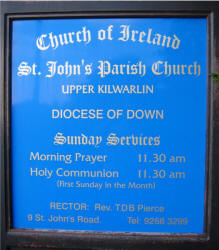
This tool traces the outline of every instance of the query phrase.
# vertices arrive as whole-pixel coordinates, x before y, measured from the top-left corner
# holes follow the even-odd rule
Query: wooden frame
[[[10,62],[11,58],[10,51],[10,25],[12,20],[35,18],[66,18],[74,16],[79,18],[88,17],[189,17],[206,17],[208,21],[208,72],[219,72],[219,33],[218,29],[219,21],[219,3],[211,2],[140,2],[33,2],[13,2],[1,2],[1,69],[0,74],[1,84],[0,88],[1,98],[1,109],[0,113],[1,127],[1,214],[1,249],[31,249],[35,247],[42,249],[133,249],[202,249],[217,249],[219,245],[219,186],[217,180],[219,177],[219,171],[217,167],[219,160],[219,117],[219,90],[209,76],[208,83],[208,138],[207,142],[208,154],[206,158],[208,167],[206,182],[206,233],[201,235],[196,234],[192,235],[180,234],[164,234],[142,235],[133,233],[125,234],[120,233],[110,234],[111,233],[80,232],[38,231],[11,229],[11,222],[10,193]]]

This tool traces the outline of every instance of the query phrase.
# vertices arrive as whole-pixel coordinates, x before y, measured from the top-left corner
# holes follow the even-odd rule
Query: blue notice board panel
[[[14,20],[12,24],[11,61],[11,98],[12,206],[13,228],[40,229],[80,230],[109,232],[174,233],[204,233],[205,197],[207,98],[207,22],[205,18],[86,18],[84,19],[58,19]]]

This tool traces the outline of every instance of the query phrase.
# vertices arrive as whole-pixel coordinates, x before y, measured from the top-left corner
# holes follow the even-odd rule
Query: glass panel
[[[17,20],[13,22],[12,41],[12,204],[14,228],[78,230],[157,233],[204,233],[205,166],[206,154],[207,58],[207,31],[205,18],[90,18],[83,19]]]

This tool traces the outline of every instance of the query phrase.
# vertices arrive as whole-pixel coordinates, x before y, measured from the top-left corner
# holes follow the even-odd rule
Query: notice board
[[[68,3],[55,2],[47,3],[46,7],[40,3],[6,3],[1,3],[1,52],[2,56],[1,85],[1,144],[1,249],[29,248],[50,249],[154,249],[216,249],[218,245],[218,226],[217,145],[218,107],[217,102],[218,88],[216,84],[218,51],[217,42],[218,4],[207,4],[183,3],[161,4],[159,8],[152,4],[128,2],[124,5],[111,2],[99,4],[86,2]]]

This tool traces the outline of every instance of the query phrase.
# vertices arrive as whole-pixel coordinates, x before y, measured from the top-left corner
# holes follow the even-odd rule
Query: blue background
[[[12,43],[12,193],[13,227],[18,228],[82,230],[137,232],[203,233],[204,221],[205,158],[206,142],[207,63],[206,52],[206,19],[202,18],[114,18],[107,19],[25,20],[13,22]],[[140,153],[164,153],[168,155],[185,155],[186,163],[181,166],[172,167],[167,164],[158,164],[157,169],[183,171],[187,174],[185,180],[155,179],[157,188],[153,190],[109,189],[96,190],[84,189],[58,189],[55,184],[58,178],[30,177],[30,167],[46,168],[56,170],[59,166],[67,169],[92,170],[117,170],[121,173],[118,181],[125,183],[132,181],[144,183],[144,179],[138,179],[136,174],[139,167],[136,156]],[[86,212],[86,216],[101,216],[101,224],[54,223],[27,221],[27,214],[42,214],[46,217],[52,214],[66,216],[77,216],[83,212],[49,210],[49,201],[70,202],[86,202],[92,207],[94,202],[106,204],[122,203],[133,204],[143,203],[148,205],[161,206],[166,208],[164,213],[136,213],[112,212],[98,213],[91,209]],[[135,63],[142,60],[147,67],[147,73],[144,77],[134,76],[107,76],[103,79],[98,76],[95,70],[88,76],[83,75],[67,77],[63,76],[55,76],[51,78],[45,78],[47,61],[57,60],[59,64],[63,64],[67,61],[72,64],[80,64],[82,58],[88,63],[93,63],[93,69],[97,69],[97,61],[102,60],[107,60],[117,64]],[[133,109],[164,109],[164,120],[128,120],[124,118],[117,120],[106,119],[102,120],[90,119],[84,120],[62,119],[52,120],[51,115],[51,108],[63,108]],[[151,136],[160,136],[161,145],[157,147],[153,146],[149,147],[123,146],[110,147],[102,144],[99,148],[87,146],[53,146],[53,139],[57,132],[61,132],[65,135],[100,135],[104,138],[113,132],[120,136],[140,135]],[[140,84],[154,84],[155,91],[153,95],[102,95],[98,94],[84,95],[61,95],[61,85],[74,83],[83,84]],[[130,25],[130,28],[146,31],[151,27],[154,33],[171,35],[176,34],[181,40],[179,49],[175,50],[165,47],[130,41],[126,42],[118,41],[120,25]],[[85,25],[91,32],[92,40],[89,44],[77,43],[60,46],[56,50],[50,49],[41,52],[36,45],[36,40],[40,35],[52,32],[56,35],[82,29]],[[108,154],[108,161],[104,163],[98,163],[91,167],[87,163],[69,164],[50,162],[29,161],[30,152],[73,154],[78,151],[87,154]],[[201,73],[200,77],[186,75],[165,77],[152,74],[151,65],[158,60],[167,61],[171,64],[192,64],[196,60],[201,66]],[[136,225],[127,223],[127,216],[152,217],[187,217],[190,223],[186,226],[152,225]],[[42,76],[17,76],[18,67],[22,61],[32,64],[36,62],[38,69],[42,72]],[[97,32],[101,29],[106,29],[110,25],[114,25],[113,33],[114,41],[101,41],[97,39]],[[93,180],[78,178],[85,183]],[[105,182],[105,179],[97,179],[96,182]],[[70,178],[64,181],[77,181]],[[112,183],[117,180],[106,180]]]

